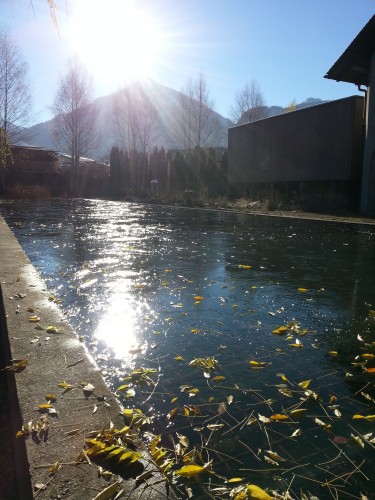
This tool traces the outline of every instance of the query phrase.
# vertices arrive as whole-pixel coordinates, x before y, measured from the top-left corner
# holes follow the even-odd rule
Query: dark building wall
[[[353,181],[353,188],[357,189],[361,174],[362,162],[363,127],[363,97],[353,96],[258,121],[230,129],[228,141],[228,178],[230,183],[241,186],[257,183],[267,183],[321,181]]]

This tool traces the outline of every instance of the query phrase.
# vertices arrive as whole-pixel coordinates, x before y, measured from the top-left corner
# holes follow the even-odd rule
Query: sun
[[[142,8],[139,3],[134,0],[81,0],[75,4],[75,8],[70,20],[69,33],[70,42],[74,51],[79,57],[96,80],[103,81],[107,80],[114,84],[120,85],[127,81],[135,80],[147,77],[154,77],[159,59],[162,57],[163,43],[163,31],[155,14]]]

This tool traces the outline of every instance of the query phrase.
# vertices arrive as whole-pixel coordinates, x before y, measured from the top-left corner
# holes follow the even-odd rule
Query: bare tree
[[[70,189],[72,195],[79,195],[78,177],[79,171],[79,161],[81,157],[87,155],[97,146],[98,140],[98,136],[96,128],[96,120],[97,112],[92,100],[92,83],[84,68],[78,62],[75,57],[68,65],[67,73],[60,78],[59,88],[56,94],[52,109],[55,115],[54,126],[54,136],[57,144],[61,151],[69,154],[71,158],[71,166]]]
[[[195,81],[190,78],[186,84],[185,88],[181,90],[181,96],[178,103],[176,111],[178,115],[178,128],[175,135],[178,141],[183,148],[189,150],[196,147],[201,148],[206,148],[212,145],[217,131],[217,117],[214,108],[213,102],[210,98],[206,79],[203,73],[200,73]]]
[[[29,85],[27,81],[28,65],[23,60],[18,48],[5,31],[0,31],[0,127],[6,134],[10,143],[16,142],[24,136],[22,128],[27,125],[31,108],[31,97]]]
[[[231,116],[232,120],[236,125],[240,125],[258,120],[266,117],[265,100],[258,84],[254,79],[251,82],[246,84],[244,88],[236,94],[234,104],[231,109]]]
[[[149,97],[146,90],[138,83],[132,85],[120,90],[116,95],[114,107],[114,124],[122,143],[124,149],[129,151],[131,179],[132,186],[139,191],[144,190],[146,166],[145,159],[150,151],[153,134],[153,126],[155,118],[155,110]]]
[[[295,99],[293,99],[288,106],[287,105],[285,109],[284,107],[284,113],[292,112],[297,110],[297,104]]]

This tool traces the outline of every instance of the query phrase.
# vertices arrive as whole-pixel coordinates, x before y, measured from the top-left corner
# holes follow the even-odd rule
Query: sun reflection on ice
[[[105,342],[108,348],[112,350],[116,359],[129,359],[135,354],[146,351],[147,343],[142,340],[141,323],[145,304],[136,301],[129,290],[125,291],[122,282],[120,291],[120,283],[117,284],[118,291],[113,294],[109,300],[107,309],[100,321],[94,335],[96,339]]]

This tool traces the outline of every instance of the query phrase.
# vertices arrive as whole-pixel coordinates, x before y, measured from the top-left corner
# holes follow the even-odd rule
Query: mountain
[[[178,127],[178,105],[181,93],[151,80],[131,84],[133,91],[146,95],[153,108],[153,124],[150,143],[152,147],[156,146],[171,149],[182,148],[174,134]],[[99,145],[91,154],[92,158],[100,160],[108,159],[110,150],[113,145],[121,146],[122,144],[114,122],[114,113],[116,98],[116,92],[109,95],[97,98],[94,102],[97,110],[97,125],[100,138]],[[53,149],[56,148],[52,133],[54,124],[54,118],[49,121],[37,124],[28,129],[29,143],[31,145]],[[217,146],[227,147],[228,135],[228,128],[232,126],[232,122],[218,113],[214,112],[218,125],[217,130],[213,138],[212,145]]]
[[[178,149],[182,147],[177,140],[175,132],[178,128],[178,104],[182,93],[151,80],[131,84],[132,90],[147,96],[152,105],[154,112],[154,121],[152,129],[150,143],[152,147],[157,146],[167,149]],[[94,102],[98,115],[97,125],[100,138],[98,146],[90,155],[94,160],[107,160],[112,145],[123,146],[114,122],[114,111],[116,99],[116,92],[105,96],[97,98]],[[27,129],[28,143],[30,145],[55,149],[56,145],[53,138],[54,119],[37,124]],[[218,113],[214,112],[218,125],[217,130],[213,138],[212,146],[219,147],[227,147],[228,139],[228,128],[234,125],[231,121]],[[284,113],[286,108],[279,106],[264,106],[264,118]],[[300,109],[325,102],[320,99],[310,98],[296,105],[296,109]]]

